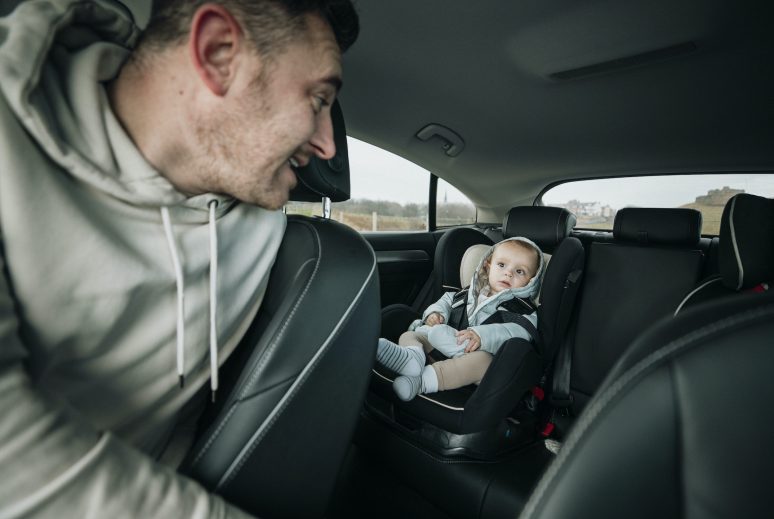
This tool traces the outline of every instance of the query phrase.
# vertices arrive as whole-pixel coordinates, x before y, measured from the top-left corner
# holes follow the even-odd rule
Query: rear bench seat
[[[574,332],[569,339],[569,349],[572,353],[570,387],[573,414],[577,414],[597,389],[605,376],[635,338],[658,319],[673,313],[685,295],[695,287],[703,272],[704,254],[699,247],[702,214],[692,209],[624,208],[617,213],[614,224],[613,241],[606,243],[595,242],[590,244]]]

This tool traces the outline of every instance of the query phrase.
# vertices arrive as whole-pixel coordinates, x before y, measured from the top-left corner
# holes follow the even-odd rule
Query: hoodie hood
[[[484,306],[489,307],[493,302],[496,306],[499,302],[517,298],[527,299],[535,303],[540,291],[545,265],[543,254],[539,247],[532,241],[524,237],[513,237],[502,241],[492,246],[480,261],[471,280],[468,297],[467,310],[470,322],[474,322],[475,312]],[[495,250],[499,245],[509,241],[518,241],[527,245],[532,248],[538,253],[539,263],[536,274],[525,286],[503,290],[488,297],[486,305],[478,305],[478,299],[483,290],[488,290],[488,277],[485,267],[486,263],[490,260]]]
[[[188,198],[179,192],[145,160],[112,112],[103,83],[115,77],[137,41],[141,32],[132,13],[124,4],[108,0],[85,2],[74,0],[23,2],[8,16],[0,20],[0,91],[11,109],[48,157],[74,177],[107,194],[134,205],[149,206],[175,205],[181,203],[205,211],[213,196]],[[219,210],[226,211],[228,198],[219,199]]]

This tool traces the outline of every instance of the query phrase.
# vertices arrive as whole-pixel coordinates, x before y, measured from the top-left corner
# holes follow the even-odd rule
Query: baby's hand
[[[438,324],[443,324],[445,319],[441,314],[437,312],[432,312],[434,313],[429,314],[425,320],[425,324],[432,327]]]
[[[469,353],[479,349],[481,340],[477,333],[471,329],[467,329],[456,332],[457,344],[462,344],[466,340],[470,341],[465,348],[465,353]]]

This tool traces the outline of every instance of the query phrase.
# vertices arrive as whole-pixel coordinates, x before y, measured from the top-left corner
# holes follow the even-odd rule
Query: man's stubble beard
[[[207,191],[232,196],[238,200],[272,210],[280,209],[287,201],[287,194],[278,189],[281,164],[270,164],[271,150],[264,149],[266,135],[276,135],[276,130],[265,122],[271,117],[270,109],[262,96],[258,95],[260,106],[256,109],[254,99],[250,103],[243,97],[229,110],[221,110],[196,119],[194,123],[194,133],[200,153],[195,161],[195,173]],[[255,88],[263,88],[261,84],[254,84]]]

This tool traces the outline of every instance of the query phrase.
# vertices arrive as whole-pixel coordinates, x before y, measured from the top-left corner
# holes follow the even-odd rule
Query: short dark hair
[[[356,40],[359,32],[359,18],[351,0],[154,0],[150,22],[140,41],[139,46],[157,50],[181,43],[187,37],[193,15],[199,7],[206,3],[215,3],[221,5],[230,11],[243,26],[247,37],[255,46],[258,51],[267,55],[281,48],[293,38],[294,34],[306,27],[305,14],[315,14],[321,16],[331,27],[341,52],[345,52]]]

